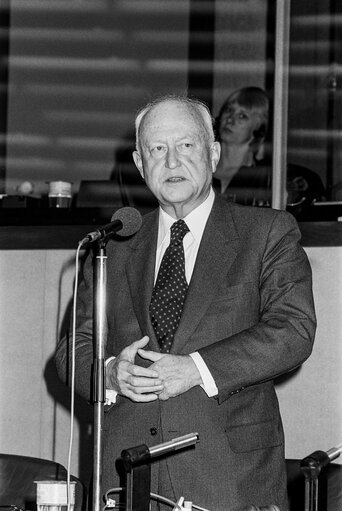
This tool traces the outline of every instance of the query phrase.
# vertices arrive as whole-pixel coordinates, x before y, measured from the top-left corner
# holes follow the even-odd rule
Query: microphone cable
[[[67,511],[71,511],[71,505],[70,501],[71,493],[71,486],[70,482],[71,474],[71,460],[73,443],[74,429],[75,398],[75,350],[76,328],[76,312],[78,283],[79,267],[79,259],[80,251],[84,241],[79,241],[75,257],[75,273],[73,297],[73,306],[72,335],[71,358],[71,371],[70,406],[70,422],[69,445],[68,451],[67,472]],[[76,487],[75,489],[75,495],[76,493]]]
[[[103,511],[114,509],[125,509],[125,504],[119,504],[121,503],[116,504],[116,502],[109,498],[109,494],[119,494],[125,490],[123,487],[115,487],[117,488],[112,488],[108,490],[105,494],[105,504],[103,508]],[[168,505],[173,507],[172,511],[176,510],[183,511],[184,508],[177,502],[175,502],[170,499],[155,493],[151,492],[149,497],[157,502],[160,502]],[[192,509],[200,511],[211,511],[207,509],[193,503],[192,504]]]

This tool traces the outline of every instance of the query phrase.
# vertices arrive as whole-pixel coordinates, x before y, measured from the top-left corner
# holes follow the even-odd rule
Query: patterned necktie
[[[152,295],[150,306],[150,315],[153,327],[159,342],[161,353],[167,353],[170,351],[172,342],[180,320],[188,286],[185,277],[185,261],[183,243],[183,239],[189,228],[183,220],[179,220],[171,226],[171,237],[170,244],[166,250],[161,263],[156,283]]]

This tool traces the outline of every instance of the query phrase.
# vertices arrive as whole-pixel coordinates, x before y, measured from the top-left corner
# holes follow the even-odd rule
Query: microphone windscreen
[[[136,233],[141,228],[142,222],[142,218],[140,213],[137,209],[130,207],[124,207],[117,210],[113,215],[111,219],[111,222],[118,220],[122,222],[122,228],[116,233],[122,236],[130,236]]]

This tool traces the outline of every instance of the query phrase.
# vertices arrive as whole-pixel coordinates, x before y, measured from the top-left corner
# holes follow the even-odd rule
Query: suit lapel
[[[195,330],[201,319],[215,296],[222,281],[222,277],[226,274],[236,257],[239,243],[239,239],[231,214],[229,205],[216,198],[204,232],[190,284],[180,323],[175,336],[172,351],[179,351],[179,349],[187,340]]]
[[[154,283],[155,260],[158,229],[158,209],[146,218],[141,229],[138,234],[134,239],[132,245],[132,255],[128,260],[126,266],[126,270],[132,298],[134,310],[141,328],[143,335],[148,335],[150,339],[150,349],[160,350],[149,316],[149,306]]]
[[[178,351],[195,330],[215,296],[222,281],[222,276],[227,273],[237,254],[239,242],[239,237],[235,228],[229,205],[220,199],[216,198],[203,235],[182,315],[181,320],[174,339],[172,351]],[[155,261],[158,229],[158,209],[150,215],[145,216],[142,228],[132,241],[132,253],[126,264],[126,270],[135,312],[143,334],[150,337],[150,348],[159,351],[159,346],[149,316],[149,308],[154,282]]]

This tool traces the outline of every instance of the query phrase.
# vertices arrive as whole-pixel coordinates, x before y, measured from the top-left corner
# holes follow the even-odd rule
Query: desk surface
[[[29,211],[24,209],[0,210],[0,249],[6,250],[21,249],[68,249],[77,248],[78,241],[82,239],[88,232],[93,231],[96,227],[109,222],[113,212],[113,208],[88,208],[45,210],[38,209]],[[298,223],[302,234],[302,246],[342,246],[342,222],[332,221],[310,221]],[[141,210],[142,214],[148,212]]]

